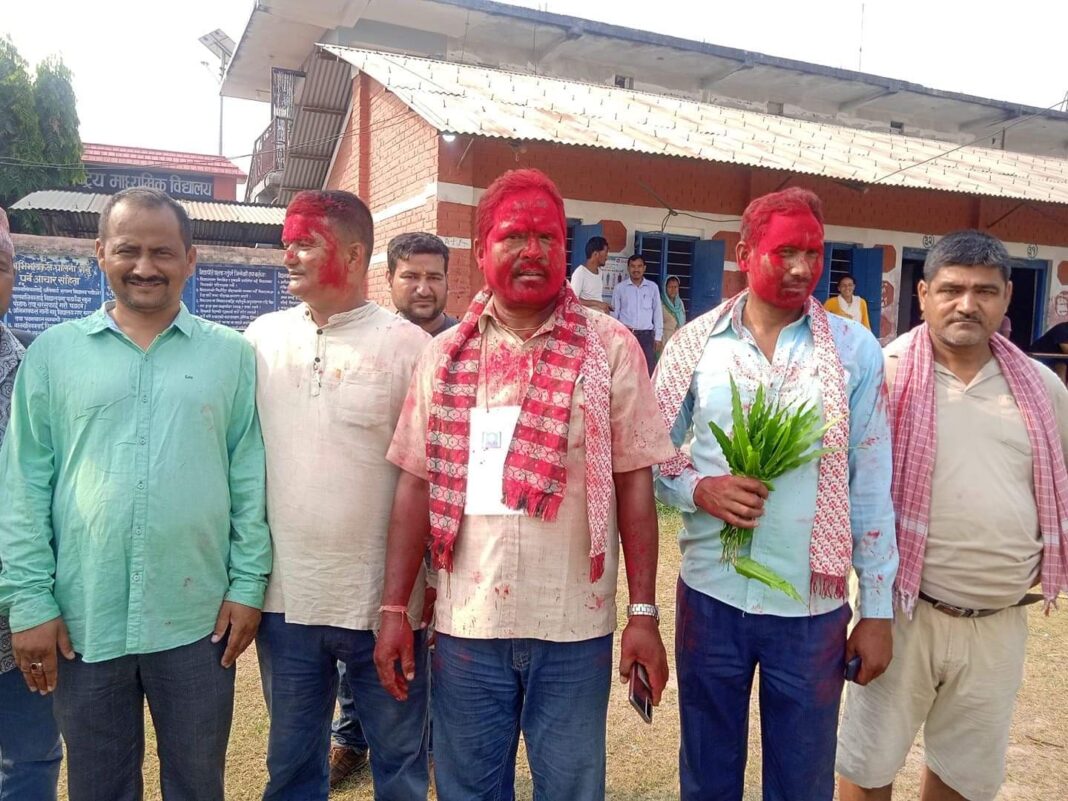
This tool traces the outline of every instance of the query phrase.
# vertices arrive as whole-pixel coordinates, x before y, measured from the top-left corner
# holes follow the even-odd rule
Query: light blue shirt
[[[627,275],[614,287],[612,296],[613,316],[623,325],[633,330],[653,330],[655,341],[662,341],[663,333],[663,313],[659,290],[655,283],[643,278],[640,286],[635,286],[632,280]]]
[[[733,374],[745,405],[750,403],[761,382],[772,396],[793,406],[813,400],[822,411],[822,393],[817,373],[813,339],[807,314],[781,331],[770,364],[742,323],[744,300],[712,331],[671,434],[677,447],[692,433],[691,458],[695,468],[671,479],[656,472],[656,497],[682,511],[684,529],[678,533],[682,553],[681,578],[692,588],[748,613],[799,616],[831,612],[844,601],[810,594],[810,538],[817,500],[818,459],[777,478],[753,538],[750,556],[790,581],[806,602],[801,605],[779,591],[743,577],[721,562],[720,520],[695,507],[692,494],[701,477],[729,475],[727,462],[707,423],[713,421],[727,432],[732,430],[729,376]],[[892,460],[882,353],[878,341],[861,324],[831,315],[828,322],[844,369],[850,413],[849,492],[854,568],[859,581],[861,617],[892,618],[892,589],[898,562],[891,495]],[[679,346],[673,338],[666,347]]]

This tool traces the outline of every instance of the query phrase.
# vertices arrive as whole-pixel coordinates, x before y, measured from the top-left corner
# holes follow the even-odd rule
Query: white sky
[[[511,3],[837,67],[857,69],[860,44],[863,40],[863,71],[943,89],[1045,107],[1062,100],[1068,90],[1068,76],[1063,39],[1068,26],[1068,3],[1031,0],[997,3],[986,0],[811,0],[806,4],[785,0],[572,0],[531,2]],[[83,141],[210,153],[218,151],[217,61],[197,40],[200,35],[220,27],[238,41],[253,5],[249,0],[1,0],[0,35],[9,35],[31,66],[50,54],[59,53],[73,73]],[[269,105],[226,98],[224,152],[246,169],[253,142],[268,122]]]

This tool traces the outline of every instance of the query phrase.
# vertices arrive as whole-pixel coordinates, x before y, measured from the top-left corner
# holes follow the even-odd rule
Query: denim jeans
[[[346,676],[345,666],[344,662],[337,662],[338,679],[337,700],[340,710],[338,717],[332,722],[332,740],[334,744],[348,748],[361,754],[368,750],[368,745],[361,726],[356,708]]]
[[[53,698],[29,691],[20,670],[16,668],[0,674],[0,801],[54,801],[57,796],[57,784],[62,756],[62,750],[59,735],[53,714]]]
[[[428,673],[424,633],[416,631],[416,677],[409,684],[409,699],[398,703],[381,687],[373,661],[375,640],[373,632],[287,623],[282,613],[264,614],[256,641],[264,692],[271,721],[267,757],[269,780],[264,795],[265,801],[325,801],[328,797],[330,729],[338,682],[337,661],[345,662],[346,676],[371,754],[371,771],[376,801],[426,801],[429,781],[426,747]]]
[[[558,643],[531,639],[471,639],[448,636],[438,632],[433,660],[433,709],[435,733],[435,777],[438,801],[511,801],[514,797],[515,762],[520,732],[524,737],[533,780],[535,801],[598,801],[605,796],[605,747],[607,710],[612,674],[612,635],[583,641]]]
[[[748,746],[748,717],[755,667],[760,666],[760,707],[763,757],[762,784],[764,801],[831,801],[834,790],[834,765],[839,704],[842,692],[846,629],[850,616],[848,604],[826,614],[792,618],[747,613],[690,588],[680,579],[677,586],[676,654],[681,726],[680,775],[682,801],[742,801]]]
[[[140,801],[143,792],[144,708],[146,698],[155,729],[160,763],[160,778],[163,801],[224,801],[225,756],[232,721],[235,669],[220,666],[226,639],[214,645],[207,636],[189,645],[150,654],[131,655],[95,663],[85,663],[79,655],[73,662],[60,658],[58,680],[54,698],[55,715],[67,748],[69,801]]]

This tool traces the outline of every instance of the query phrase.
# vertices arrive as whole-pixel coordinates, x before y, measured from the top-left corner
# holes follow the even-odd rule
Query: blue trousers
[[[681,725],[680,773],[681,801],[742,801],[747,754],[749,705],[755,668],[760,667],[760,707],[763,757],[762,782],[764,801],[831,801],[834,790],[834,765],[839,704],[842,692],[846,629],[851,614],[847,605],[824,615],[790,618],[746,613],[690,588],[680,579],[677,586],[676,653]]]
[[[326,801],[328,795],[330,730],[338,682],[337,661],[344,662],[354,704],[371,752],[371,771],[376,801],[426,801],[429,779],[426,745],[428,675],[424,632],[416,632],[416,677],[409,684],[409,700],[397,702],[380,685],[373,661],[374,632],[287,623],[281,613],[264,613],[257,637],[262,682],[270,720],[267,760],[269,779],[264,795],[265,801]]]
[[[143,795],[144,705],[147,700],[156,732],[162,794],[164,801],[224,801],[225,756],[232,721],[235,669],[220,666],[226,640],[213,645],[207,637],[185,646],[149,654],[131,655],[95,663],[85,663],[79,655],[73,662],[60,657],[57,688],[54,694],[55,716],[67,748],[69,801],[140,801]]]
[[[60,738],[53,714],[52,696],[43,696],[28,689],[18,668],[0,674],[0,801],[55,801],[62,754]]]
[[[362,753],[368,751],[368,745],[361,726],[353,697],[346,676],[344,662],[337,662],[338,679],[337,700],[340,710],[338,717],[332,722],[332,740],[337,745],[346,747],[358,753]]]
[[[513,801],[515,766],[520,732],[524,737],[533,780],[535,801],[601,801],[605,794],[605,730],[612,671],[612,635],[583,641],[558,643],[531,639],[471,639],[448,636],[438,632],[433,660],[433,709],[435,733],[435,778],[438,801]]]

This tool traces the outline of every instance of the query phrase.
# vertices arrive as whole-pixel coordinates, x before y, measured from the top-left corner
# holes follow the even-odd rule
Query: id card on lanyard
[[[521,407],[516,405],[490,408],[473,408],[470,413],[470,427],[467,490],[464,514],[469,515],[495,516],[506,515],[521,515],[521,511],[509,508],[503,504],[503,474],[506,458],[519,416]]]

